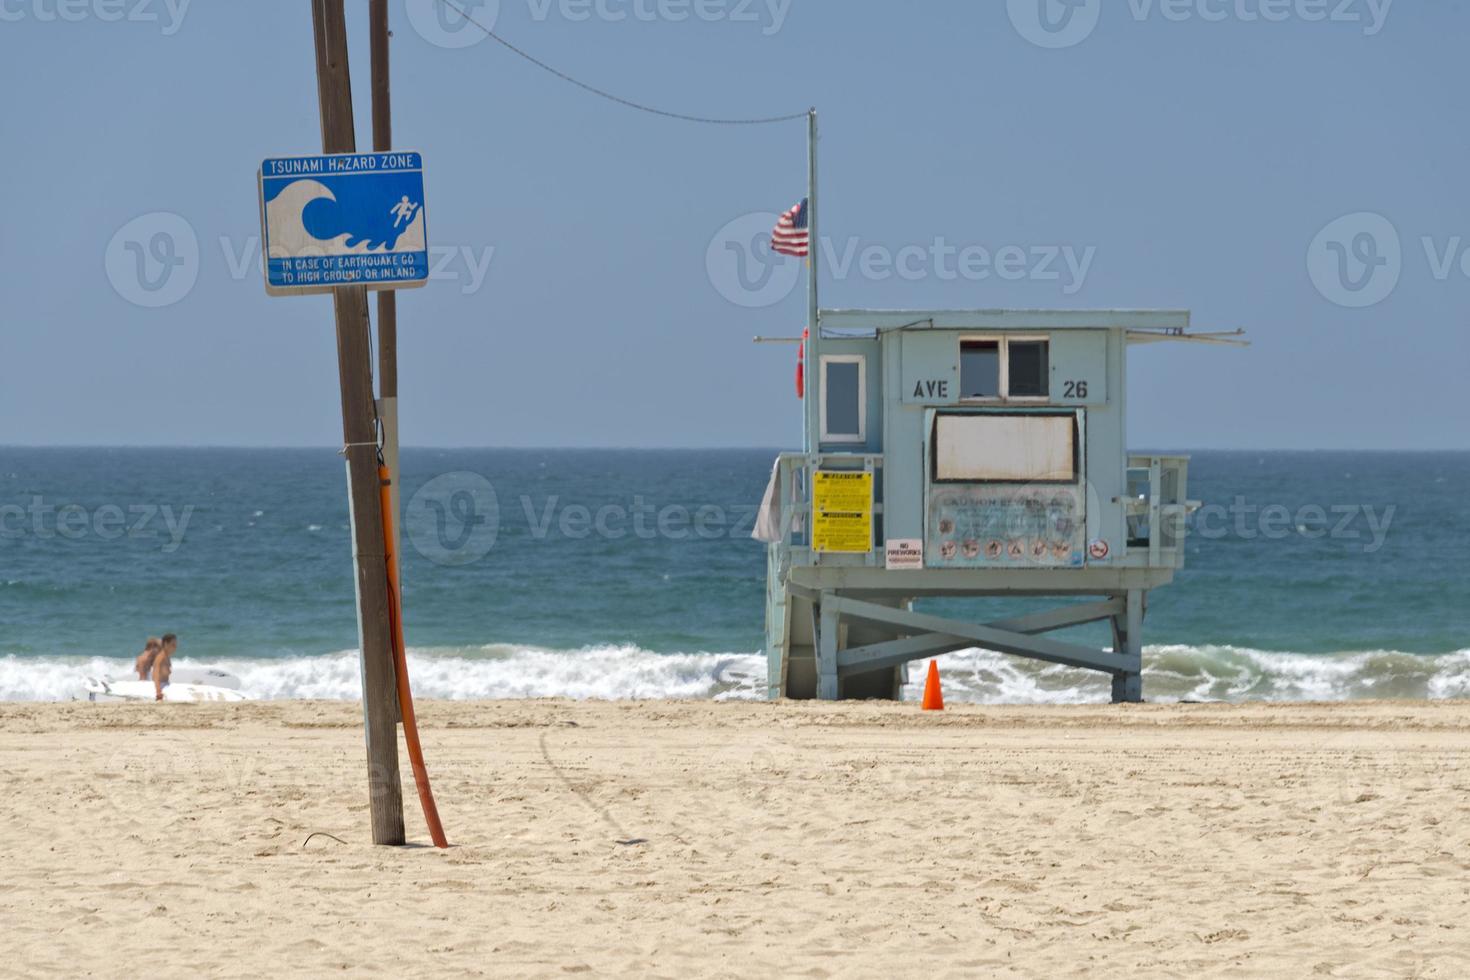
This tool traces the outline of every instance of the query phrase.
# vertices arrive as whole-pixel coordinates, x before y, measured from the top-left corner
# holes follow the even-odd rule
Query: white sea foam
[[[458,699],[561,697],[579,699],[705,699],[752,698],[764,696],[765,670],[763,657],[751,654],[658,654],[627,645],[561,651],[509,645],[491,645],[482,647],[409,649],[409,671],[416,697]],[[261,699],[352,699],[360,696],[361,684],[357,651],[345,651],[321,656],[274,659],[237,658],[178,659],[176,667],[217,668],[239,677],[242,691]],[[52,701],[86,697],[81,685],[84,677],[119,678],[130,675],[132,661],[112,658],[26,658],[0,657],[0,700]]]
[[[1470,697],[1470,649],[1441,655],[1422,655],[1393,651],[1371,651],[1317,654],[1266,651],[1230,646],[1161,645],[1144,648],[1144,690],[1149,701],[1337,701],[1367,699],[1441,699]],[[1069,703],[1107,701],[1111,681],[1100,673],[1009,657],[989,651],[972,649],[940,658],[946,700],[991,703]],[[906,697],[917,699],[921,693],[922,672],[914,669]]]
[[[757,699],[765,696],[766,659],[758,653],[656,653],[633,646],[607,646],[565,651],[501,644],[488,646],[410,649],[409,664],[415,694],[422,698],[461,699],[561,697],[579,699]],[[1262,651],[1238,647],[1164,645],[1145,650],[1145,692],[1149,700],[1348,700],[1370,698],[1470,698],[1470,649],[1435,656],[1381,651],[1316,654]],[[1109,679],[1097,673],[1014,658],[982,650],[967,650],[940,658],[946,700],[957,702],[1041,704],[1105,702],[1109,695]],[[360,692],[358,657],[354,650],[318,656],[277,659],[252,658],[180,659],[179,667],[218,668],[240,677],[243,691],[262,699],[354,699]],[[85,677],[126,677],[132,668],[129,659],[72,657],[41,658],[0,656],[0,700],[52,701],[86,697],[81,684]],[[926,664],[916,663],[905,696],[917,700]]]

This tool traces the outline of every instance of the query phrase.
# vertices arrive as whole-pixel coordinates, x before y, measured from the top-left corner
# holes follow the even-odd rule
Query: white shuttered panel
[[[935,478],[941,481],[978,482],[1075,482],[1077,478],[1077,427],[1074,415],[1002,414],[942,415],[937,417],[935,437]]]

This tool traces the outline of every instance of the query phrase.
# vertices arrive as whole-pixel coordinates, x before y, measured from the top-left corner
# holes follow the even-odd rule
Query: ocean
[[[427,698],[756,698],[764,696],[763,615],[765,547],[748,537],[775,450],[416,450],[403,451],[405,619],[415,693]],[[82,696],[83,676],[125,676],[146,635],[179,634],[179,665],[222,668],[241,677],[245,691],[264,698],[354,698],[359,692],[351,551],[343,461],[334,450],[0,448],[0,700],[60,700]],[[1150,701],[1470,697],[1470,453],[1270,452],[1194,452],[1190,495],[1206,505],[1194,516],[1186,567],[1171,586],[1153,592],[1145,628],[1145,692]],[[941,658],[945,695],[949,700],[1006,703],[1107,701],[1105,677],[974,650]],[[952,600],[929,607],[953,613],[965,607]],[[1106,643],[1092,626],[1077,636]],[[974,602],[977,617],[999,606]]]

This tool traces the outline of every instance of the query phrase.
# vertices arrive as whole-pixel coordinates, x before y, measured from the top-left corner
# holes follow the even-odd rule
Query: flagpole
[[[804,403],[806,422],[804,435],[805,451],[812,458],[819,450],[820,430],[819,400],[822,396],[819,358],[820,340],[818,287],[820,243],[818,226],[817,165],[818,122],[816,108],[812,107],[808,114],[808,226],[809,248],[808,262],[809,284],[808,336],[804,347],[805,361],[804,369],[806,392]]]

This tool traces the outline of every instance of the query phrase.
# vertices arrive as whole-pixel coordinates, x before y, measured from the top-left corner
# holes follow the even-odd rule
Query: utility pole
[[[405,834],[397,750],[396,683],[389,615],[389,589],[377,460],[378,446],[372,386],[372,370],[366,288],[356,285],[333,290],[344,435],[355,563],[365,732],[369,777],[372,842],[381,845],[403,845]],[[312,0],[323,151],[328,154],[356,152],[349,68],[344,0]]]
[[[399,529],[401,522],[400,489],[396,291],[380,290],[377,294],[378,357],[378,415],[382,438],[382,456],[389,475],[390,522],[393,554],[400,557],[399,572],[401,576],[401,539]],[[392,150],[391,96],[390,78],[388,0],[369,0],[373,150],[385,153]],[[400,707],[395,701],[395,721],[402,721]]]
[[[402,555],[399,528],[401,522],[399,449],[396,291],[383,290],[377,292],[379,415],[383,431],[383,455],[391,480],[390,494],[394,535],[394,554]],[[373,149],[385,153],[393,149],[390,72],[390,35],[387,0],[370,0],[371,72]]]

